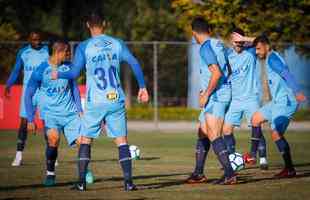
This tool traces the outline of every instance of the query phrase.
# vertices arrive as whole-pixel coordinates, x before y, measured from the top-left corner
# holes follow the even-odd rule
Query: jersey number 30
[[[112,66],[109,69],[108,67],[107,74],[104,68],[96,68],[94,72],[95,75],[97,79],[98,80],[96,84],[99,89],[104,90],[107,88],[107,87],[109,83],[111,87],[115,88],[115,89],[119,87],[119,83],[118,83],[116,78],[117,74],[116,71],[116,67]],[[109,77],[107,81],[106,73]]]

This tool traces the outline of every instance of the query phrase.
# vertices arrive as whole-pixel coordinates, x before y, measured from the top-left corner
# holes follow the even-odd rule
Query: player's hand
[[[209,96],[205,93],[201,93],[199,97],[199,104],[201,108],[204,108],[208,101]]]
[[[303,92],[298,92],[300,93],[297,93],[295,97],[298,102],[300,103],[306,101],[306,97]]]
[[[140,88],[138,94],[138,101],[142,103],[147,103],[149,100],[149,96],[146,88]]]
[[[10,94],[10,88],[9,87],[5,87],[4,95],[6,99],[7,97],[9,99],[11,95]]]
[[[244,42],[244,37],[238,33],[234,32],[231,34],[231,41],[234,42]]]
[[[57,70],[52,70],[51,75],[51,79],[53,80],[57,80],[58,78],[58,74]]]
[[[27,125],[27,129],[28,133],[35,134],[36,132],[36,126],[34,122],[28,122]]]

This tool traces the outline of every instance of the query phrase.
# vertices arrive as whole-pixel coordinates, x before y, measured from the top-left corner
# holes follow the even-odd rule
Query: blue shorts
[[[271,128],[281,134],[283,134],[286,130],[289,124],[289,122],[293,114],[296,112],[298,105],[296,101],[291,101],[287,99],[282,100],[284,101],[280,101],[276,102],[272,101],[268,103],[258,110],[259,114],[260,112],[266,121],[267,119],[271,124]]]
[[[35,108],[36,106],[39,111],[39,118],[42,119],[43,119],[44,116],[43,109],[40,109],[39,103],[40,101],[40,96],[39,92],[36,92],[35,95],[34,94],[32,101]],[[27,118],[27,115],[25,105],[25,101],[24,96],[25,92],[23,89],[22,94],[20,101],[20,111],[19,116],[23,118]]]
[[[255,100],[244,101],[240,102],[241,101],[236,101],[232,100],[232,101],[225,116],[225,123],[235,126],[240,126],[243,115],[246,119],[249,126],[251,125],[251,120],[253,115],[259,108],[259,101]]]
[[[205,107],[205,108],[202,109],[199,116],[199,120],[201,123],[205,123],[206,119],[205,120],[205,116],[207,113],[214,116],[218,118],[224,119],[225,115],[226,112],[229,105],[229,102],[223,102],[217,101],[210,99]]]
[[[81,135],[87,137],[92,138],[96,138],[100,135],[101,131],[101,125],[104,121],[108,137],[115,138],[120,137],[127,136],[127,120],[126,111],[124,103],[116,103],[112,105],[91,106],[87,105],[84,114],[82,118],[82,124]]]
[[[61,116],[55,116],[46,114],[45,119],[45,127],[48,129],[54,128],[58,130],[58,133],[63,132],[66,139],[69,145],[69,146],[73,146],[80,135],[81,123],[81,119],[77,113],[73,113],[73,114]]]

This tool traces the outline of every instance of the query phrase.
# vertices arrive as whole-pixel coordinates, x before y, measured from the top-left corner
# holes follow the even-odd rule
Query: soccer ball
[[[239,153],[232,153],[234,154],[230,154],[229,157],[230,162],[232,167],[234,171],[241,171],[239,170],[244,169],[245,166],[243,158],[241,154]]]
[[[129,150],[130,150],[131,158],[134,160],[139,160],[140,158],[140,150],[137,146],[133,145],[130,145]]]

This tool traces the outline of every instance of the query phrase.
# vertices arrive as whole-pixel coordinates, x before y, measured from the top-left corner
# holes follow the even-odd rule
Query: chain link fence
[[[195,56],[192,56],[198,53],[199,45],[188,42],[154,41],[147,42],[135,41],[126,42],[129,48],[138,59],[143,69],[148,90],[152,99],[147,107],[152,107],[154,125],[157,126],[159,118],[159,113],[158,108],[165,107],[197,107],[198,100],[194,98],[198,97],[199,73],[199,68],[195,62]],[[308,43],[297,45],[279,43],[277,47],[280,51],[289,65],[290,69],[296,77],[309,99],[310,97],[310,80],[308,77],[310,73],[310,44]],[[6,41],[0,43],[0,66],[2,70],[0,77],[1,84],[5,83],[14,65],[16,54],[19,48],[26,44],[25,42],[14,42]],[[123,65],[121,72],[123,88],[127,94],[127,107],[137,107],[136,97],[138,90],[137,84],[135,79],[132,75],[130,67]],[[74,50],[79,42],[71,41],[70,45],[72,52],[74,56]],[[81,84],[85,84],[85,77],[84,75],[78,79]],[[21,84],[21,76],[18,83]]]

